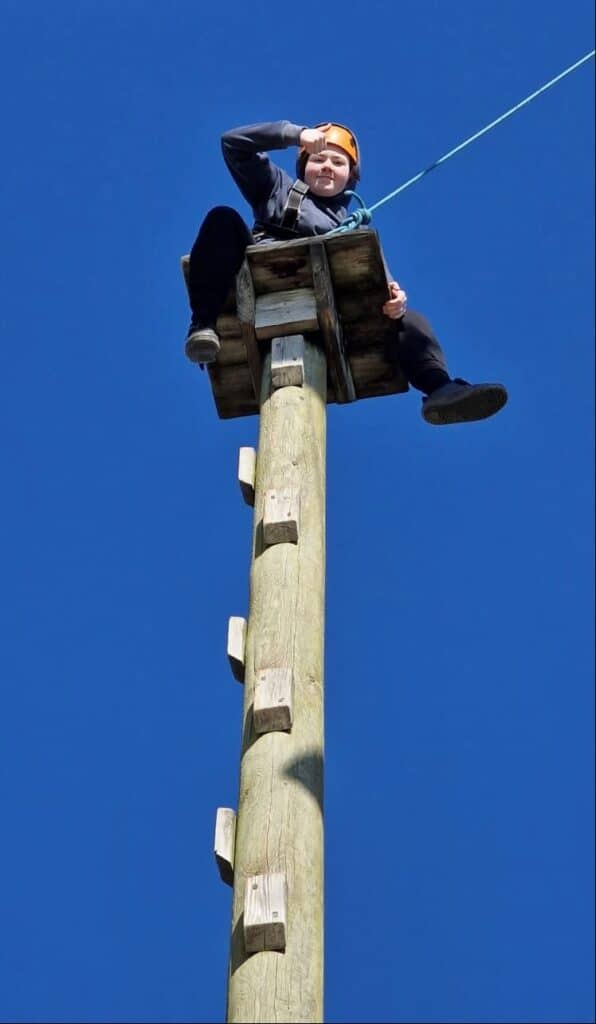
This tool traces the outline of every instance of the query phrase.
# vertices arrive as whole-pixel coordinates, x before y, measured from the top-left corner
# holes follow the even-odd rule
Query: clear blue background
[[[363,194],[371,204],[592,48],[593,16],[589,0],[369,3],[356,10],[333,0],[288,5],[125,0],[4,0],[0,69],[2,96],[2,360],[0,422],[2,441],[2,789],[0,1014],[5,1021],[220,1021],[224,1016],[231,892],[220,883],[211,853],[215,808],[236,805],[241,696],[224,656],[227,617],[246,613],[251,521],[235,480],[238,446],[256,444],[257,420],[218,421],[206,377],[183,358],[187,303],[178,264],[208,207],[225,202],[250,215],[220,160],[219,134],[238,124],[283,118],[306,125],[333,118],[355,127],[363,149]],[[490,422],[436,430],[421,421],[417,393],[329,409],[326,685],[326,1013],[328,1022],[590,1021],[593,1017],[593,81],[593,61],[378,213],[375,223],[393,273],[439,332],[454,375],[506,382],[508,407]]]

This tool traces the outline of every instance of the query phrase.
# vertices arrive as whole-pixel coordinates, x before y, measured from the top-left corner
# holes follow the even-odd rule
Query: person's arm
[[[299,145],[303,127],[285,120],[281,121],[256,124],[233,129],[223,135],[221,141],[224,160],[243,196],[252,206],[268,198],[281,180],[283,172],[268,159],[267,152]]]

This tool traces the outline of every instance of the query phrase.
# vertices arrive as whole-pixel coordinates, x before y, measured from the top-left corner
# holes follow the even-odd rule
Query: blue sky
[[[235,481],[237,448],[257,442],[257,419],[217,420],[207,381],[182,355],[188,313],[178,265],[207,209],[222,202],[250,215],[220,160],[219,134],[236,125],[283,118],[305,125],[332,118],[354,126],[363,148],[362,195],[371,204],[593,47],[593,11],[589,2],[373,2],[355,11],[336,1],[280,6],[119,0],[42,3],[4,0],[0,71],[3,95],[2,400],[2,789],[0,1018],[7,1021],[219,1021],[224,1011],[231,898],[211,859],[215,807],[236,805],[242,695],[224,657],[227,617],[246,613],[251,518]],[[326,1019],[330,1022],[590,1021],[594,1014],[593,945],[593,61],[378,213],[374,222],[393,272],[441,337],[453,375],[505,382],[511,399],[500,416],[480,424],[433,430],[421,420],[417,393],[328,409],[328,458],[326,688]]]

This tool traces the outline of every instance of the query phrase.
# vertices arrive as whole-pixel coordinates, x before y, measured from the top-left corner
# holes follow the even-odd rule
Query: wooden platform
[[[249,246],[244,267],[238,277],[238,288],[231,291],[224,309],[216,324],[222,345],[217,362],[208,367],[216,408],[221,419],[259,413],[257,392],[262,359],[270,343],[263,335],[267,330],[255,330],[254,310],[261,296],[298,289],[314,289],[319,330],[308,334],[309,340],[317,340],[328,352],[328,402],[346,402],[408,391],[408,385],[396,359],[396,323],[382,314],[382,307],[389,297],[386,274],[377,232],[368,228],[331,236]],[[189,257],[182,257],[182,268],[186,280]],[[292,333],[284,329],[281,334]]]

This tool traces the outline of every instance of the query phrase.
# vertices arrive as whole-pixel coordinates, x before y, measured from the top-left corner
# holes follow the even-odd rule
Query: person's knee
[[[242,218],[238,212],[233,208],[226,206],[217,206],[209,210],[202,225],[211,227],[216,226],[226,227],[231,226],[241,226],[246,227]]]
[[[417,311],[412,309],[407,309],[402,319],[403,329],[408,332],[414,332],[427,337],[434,337],[434,333],[430,324],[426,317]]]
[[[211,209],[207,214],[201,226],[195,244],[199,248],[226,245],[231,245],[235,247],[241,247],[243,251],[254,240],[247,225],[239,213],[233,208],[226,206],[218,206]]]

